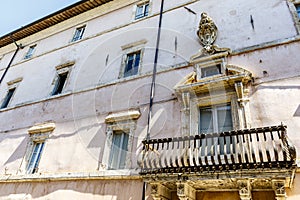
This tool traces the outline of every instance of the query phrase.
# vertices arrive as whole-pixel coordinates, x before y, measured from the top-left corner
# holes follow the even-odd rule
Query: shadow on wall
[[[30,140],[28,134],[22,134],[24,135],[14,136],[17,137],[25,137],[8,159],[8,160],[3,164],[6,165],[19,159],[23,158],[26,152],[27,145]],[[99,124],[97,123],[89,125],[80,127],[79,129],[74,132],[56,135],[51,135],[50,139],[52,140],[56,139],[72,137],[78,133],[83,132],[94,127],[99,127]],[[91,141],[88,147],[89,148],[94,147],[98,147],[95,142],[93,142],[94,140],[99,141],[99,134],[96,134],[95,136]],[[2,142],[1,139],[0,142]],[[11,136],[10,138],[12,138]]]
[[[260,85],[256,87],[255,87],[253,92],[256,92],[257,90],[266,89],[282,90],[292,89],[295,90],[300,90],[300,87],[297,85],[282,86],[280,85],[270,86]]]
[[[116,180],[80,180],[52,181],[42,181],[28,182],[8,183],[0,184],[0,199],[9,199],[6,197],[23,197],[22,199],[26,199],[24,197],[30,197],[33,199],[39,198],[44,199],[82,199],[87,200],[92,199],[115,200],[119,199],[122,200],[130,200],[141,199],[142,195],[142,190],[143,184],[142,180]],[[10,195],[14,194],[14,196]]]
[[[296,117],[300,117],[300,103],[299,105],[295,112],[293,116]]]
[[[3,164],[6,165],[19,159],[23,158],[26,151],[26,146],[28,142],[27,138],[25,137],[20,144],[11,155],[8,160]]]

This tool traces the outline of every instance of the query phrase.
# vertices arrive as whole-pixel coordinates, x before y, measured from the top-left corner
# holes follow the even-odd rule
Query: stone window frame
[[[288,0],[287,3],[289,9],[293,18],[294,23],[297,31],[297,34],[300,34],[300,18],[297,12],[296,6],[300,6],[300,0]]]
[[[54,78],[52,82],[51,93],[50,91],[50,96],[57,96],[67,92],[65,89],[66,89],[66,87],[69,83],[71,74],[71,70],[74,65],[75,65],[75,61],[72,61],[59,65],[55,67],[56,71],[55,77]],[[56,88],[59,80],[60,75],[67,73],[67,76],[64,82],[64,84],[61,92],[57,94],[54,94]]]
[[[30,45],[26,53],[25,54],[23,59],[26,60],[32,58],[33,55],[36,49],[37,45],[38,44],[33,44],[35,45]]]
[[[86,24],[82,24],[84,25],[77,26],[73,32],[72,39],[69,41],[72,43],[77,42],[81,40],[82,40],[84,34],[86,30],[87,25]],[[81,31],[82,30],[84,31],[80,32],[80,34],[81,35],[77,36],[76,35],[79,30]]]
[[[121,48],[123,52],[122,54],[121,67],[118,78],[121,79],[121,78],[125,78],[134,77],[140,75],[142,70],[144,53],[145,45],[147,42],[148,41],[144,39],[139,41],[138,41],[121,46]],[[140,59],[139,64],[138,71],[135,75],[127,76],[125,77],[124,75],[127,62],[128,55],[129,55],[136,52],[140,52]]]
[[[194,135],[195,134],[199,134],[199,122],[200,108],[210,107],[214,106],[223,105],[227,104],[231,106],[231,113],[233,129],[236,130],[240,129],[242,125],[240,122],[241,119],[240,119],[238,111],[237,97],[236,96],[235,91],[225,91],[226,96],[224,93],[210,95],[199,97],[195,97],[191,99],[190,111],[191,127],[190,134]]]
[[[51,122],[46,122],[48,123],[43,123],[37,124],[28,129],[29,139],[28,143],[27,144],[26,150],[20,170],[22,174],[33,174],[40,173],[39,170],[38,170],[33,173],[28,171],[28,166],[36,143],[44,143],[43,151],[41,153],[45,152],[46,142],[46,141],[54,130],[56,126],[55,127],[55,123]],[[41,158],[38,161],[38,165],[40,164]]]
[[[8,82],[7,83],[7,91],[5,96],[1,101],[1,107],[0,109],[4,109],[7,108],[12,101],[15,94],[16,94],[16,90],[20,83],[23,79],[24,78],[21,77],[17,78]],[[12,95],[9,100],[9,101],[5,107],[2,107],[4,102],[4,100],[5,102],[9,91],[13,89],[14,89],[14,91]]]
[[[26,169],[26,174],[34,174],[38,172],[38,166],[40,161],[41,155],[43,151],[45,145],[45,141],[33,141],[32,148],[29,159],[28,158]],[[35,162],[31,163],[33,158],[33,155],[34,157],[34,161]],[[36,152],[35,152],[37,147],[38,151]],[[37,153],[37,155],[34,156],[34,154],[35,153]]]
[[[203,57],[199,57],[192,60],[191,62],[194,66],[194,71],[187,76],[175,86],[175,91],[181,103],[182,109],[181,115],[182,133],[185,136],[194,135],[199,133],[199,107],[208,107],[214,105],[227,104],[231,104],[231,110],[233,129],[236,130],[250,127],[250,111],[248,95],[249,92],[248,85],[252,79],[252,75],[249,71],[237,66],[227,64],[227,60],[228,52],[224,52]],[[221,65],[221,73],[215,75],[201,78],[201,68],[215,65],[217,64]]]
[[[134,21],[138,21],[139,20],[144,19],[149,16],[150,16],[150,14],[152,10],[152,0],[143,0],[135,4],[133,8],[132,15],[134,17],[132,17]],[[138,7],[146,5],[147,3],[148,5],[148,14],[137,18],[136,13]]]
[[[206,60],[203,62],[199,64],[196,64],[196,68],[197,78],[206,79],[212,79],[222,75],[225,73],[225,69],[226,61],[225,59],[219,58],[220,59],[210,60]],[[220,68],[220,72],[217,74],[209,76],[204,76],[203,73],[204,70],[211,67],[215,67],[213,66],[219,66]]]
[[[105,119],[105,121],[107,125],[106,130],[106,137],[104,150],[101,167],[102,166],[103,167],[99,170],[126,170],[131,169],[132,164],[132,160],[131,158],[133,153],[133,142],[137,125],[137,120],[140,116],[141,115],[139,110],[127,110],[129,111],[125,111],[109,114]],[[121,131],[129,135],[128,142],[128,150],[126,154],[126,159],[125,168],[123,169],[110,169],[109,167],[110,163],[111,144],[112,146],[113,135],[114,131]]]

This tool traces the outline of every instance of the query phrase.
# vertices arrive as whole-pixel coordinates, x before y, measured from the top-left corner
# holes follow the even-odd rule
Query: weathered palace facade
[[[270,0],[266,1],[250,0],[233,1],[201,0],[83,0],[16,30],[0,38],[0,199],[10,200],[34,199],[169,200],[296,200],[300,198],[299,158],[300,138],[300,55],[300,0]]]

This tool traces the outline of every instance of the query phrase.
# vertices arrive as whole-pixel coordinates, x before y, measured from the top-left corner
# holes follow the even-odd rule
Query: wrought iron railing
[[[142,175],[150,174],[169,173],[201,173],[206,171],[211,172],[223,172],[235,170],[270,169],[287,169],[295,167],[296,152],[294,146],[288,141],[285,125],[241,130],[225,132],[214,134],[203,134],[191,136],[171,138],[155,139],[147,140],[143,141],[144,148],[142,152],[142,159],[140,162]]]

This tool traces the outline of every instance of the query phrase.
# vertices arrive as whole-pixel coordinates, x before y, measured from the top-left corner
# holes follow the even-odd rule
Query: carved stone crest
[[[229,49],[227,48],[219,48],[218,46],[214,45],[214,43],[217,37],[218,29],[216,25],[212,19],[206,14],[208,13],[203,12],[201,15],[201,19],[199,23],[199,26],[197,31],[197,35],[199,38],[200,42],[203,47],[203,51],[201,53],[206,55],[209,54],[209,55],[213,54],[217,52],[229,51]]]
[[[213,21],[206,13],[202,13],[201,15],[201,19],[199,23],[199,27],[197,33],[198,36],[201,44],[208,53],[212,53],[213,49],[213,44],[215,41],[217,37],[217,31],[218,31],[217,27]]]

